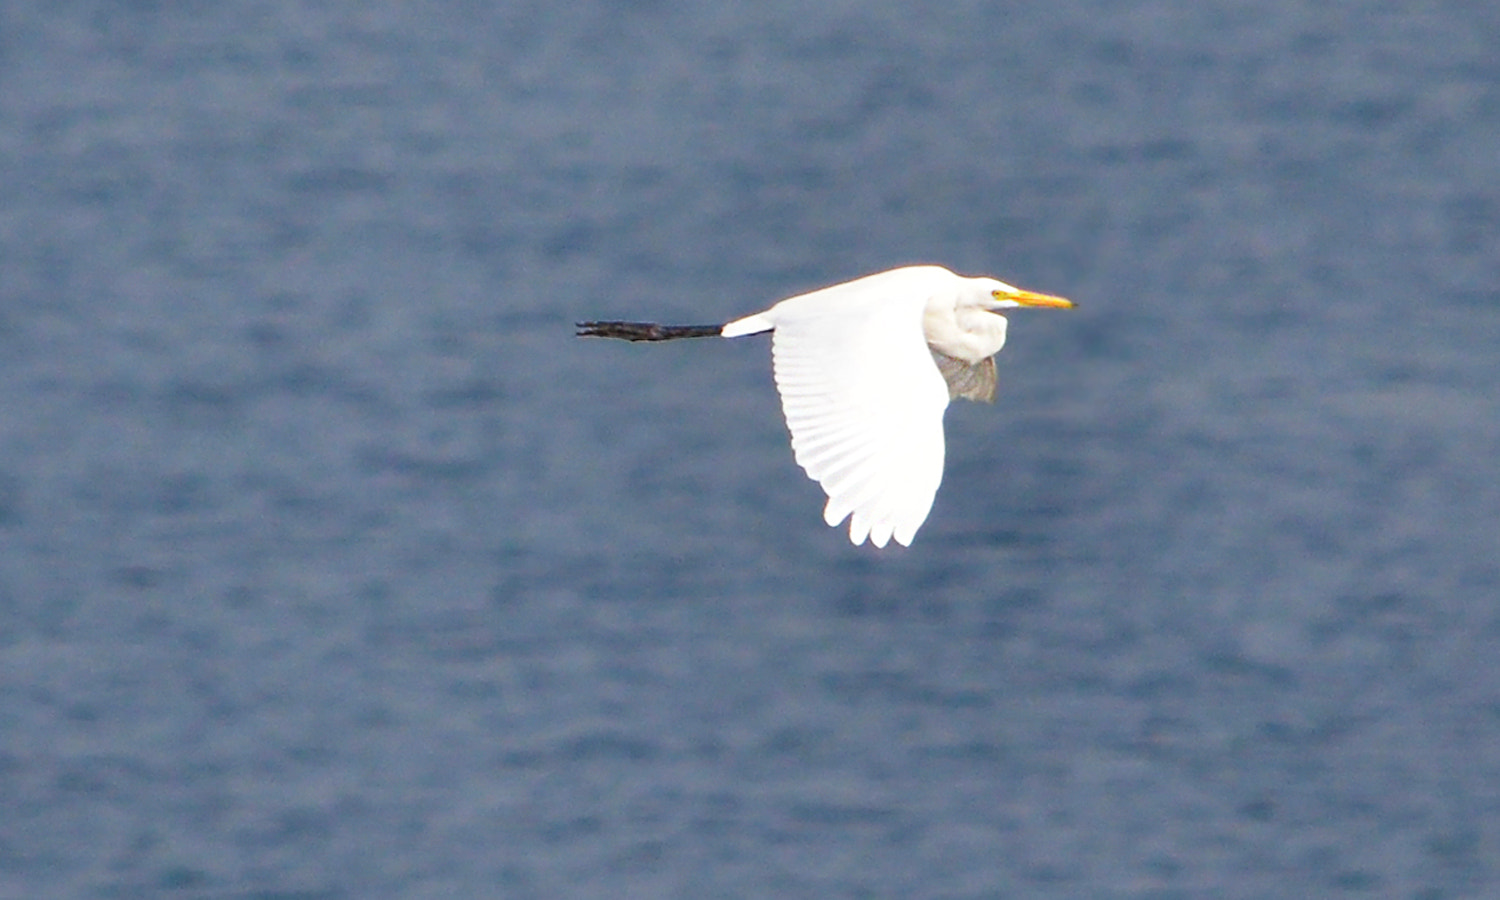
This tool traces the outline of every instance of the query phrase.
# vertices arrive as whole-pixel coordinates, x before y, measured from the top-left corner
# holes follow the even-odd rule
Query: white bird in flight
[[[717,336],[732,338],[771,330],[774,374],[796,461],[829,497],[823,517],[830,527],[850,519],[849,540],[858,546],[867,539],[881,549],[892,539],[908,547],[931,509],[944,466],[943,415],[951,398],[993,402],[996,384],[995,354],[1005,345],[1008,323],[1001,310],[1020,307],[1073,308],[1065,298],[1022,290],[992,278],[960,276],[940,266],[913,266],[889,270],[786,299],[765,310],[724,324],[676,326],[634,322],[598,321],[578,323],[578,335],[650,341]]]

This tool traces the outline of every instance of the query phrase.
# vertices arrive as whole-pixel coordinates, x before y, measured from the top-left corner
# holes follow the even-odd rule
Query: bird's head
[[[1004,346],[1008,327],[1003,311],[1021,307],[1073,308],[1074,304],[1065,298],[1023,290],[989,277],[963,278],[953,293],[930,301],[924,314],[924,334],[930,346],[947,356],[973,363],[995,354]]]
[[[1026,307],[1059,308],[1067,309],[1075,306],[1074,302],[1059,296],[1049,295],[1017,288],[994,279],[985,279],[986,283],[984,287],[986,293],[979,305],[991,311],[1013,308]]]

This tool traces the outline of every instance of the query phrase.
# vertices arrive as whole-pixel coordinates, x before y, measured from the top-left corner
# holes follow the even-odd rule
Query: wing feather
[[[797,462],[829,495],[824,518],[832,526],[849,518],[851,542],[884,546],[891,539],[908,546],[928,514],[942,476],[944,449],[942,418],[949,400],[949,386],[927,346],[922,324],[927,294],[887,273],[783,301],[764,314],[773,322],[773,368]]]
[[[969,363],[933,349],[931,355],[949,387],[950,398],[955,399],[963,398],[980,402],[994,402],[997,380],[995,357],[986,357],[976,363]]]

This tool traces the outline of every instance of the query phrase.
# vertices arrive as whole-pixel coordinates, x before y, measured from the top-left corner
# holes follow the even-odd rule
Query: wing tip
[[[848,538],[853,546],[861,546],[867,541],[878,549],[883,549],[893,540],[903,547],[910,547],[927,516],[927,511],[916,521],[898,521],[899,516],[868,518],[865,510],[848,508],[830,496],[824,512],[824,520],[829,527],[839,527],[847,517],[849,524]]]

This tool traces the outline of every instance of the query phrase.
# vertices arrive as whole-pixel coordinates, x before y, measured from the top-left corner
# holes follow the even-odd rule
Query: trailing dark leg
[[[722,325],[690,325],[680,326],[651,323],[608,321],[577,322],[577,336],[590,336],[623,339],[629,341],[661,341],[686,338],[711,337],[721,336]]]

